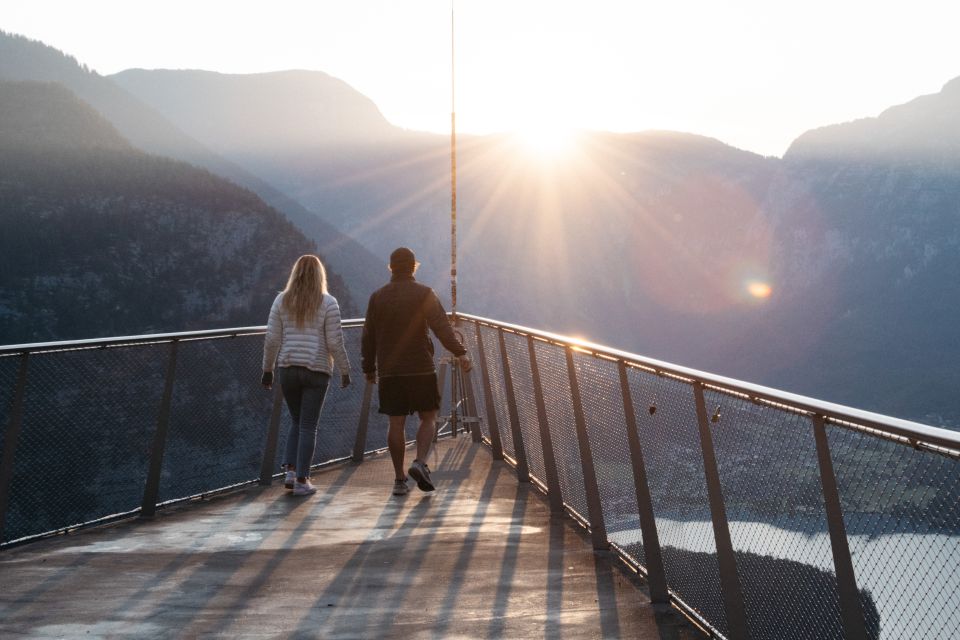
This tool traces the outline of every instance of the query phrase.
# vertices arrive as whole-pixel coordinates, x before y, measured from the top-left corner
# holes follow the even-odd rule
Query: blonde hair
[[[283,293],[282,308],[291,314],[297,327],[301,328],[309,321],[314,319],[319,309],[323,296],[327,292],[327,279],[325,269],[319,258],[311,253],[298,258],[292,269]]]

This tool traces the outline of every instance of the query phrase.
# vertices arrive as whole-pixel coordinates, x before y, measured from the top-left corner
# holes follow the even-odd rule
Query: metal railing
[[[553,509],[566,512],[588,529],[594,549],[614,551],[647,577],[652,601],[677,605],[713,635],[735,638],[952,638],[960,636],[960,433],[878,415],[705,373],[574,339],[460,313],[459,324],[480,364],[482,434],[497,456],[515,465],[520,482],[531,481],[546,493]]]
[[[136,515],[150,517],[159,506],[204,496],[254,482],[268,485],[279,470],[276,452],[283,450],[290,419],[283,407],[278,385],[269,393],[259,384],[264,330],[263,326],[231,329],[0,347],[0,508],[0,545],[4,546],[113,519]],[[329,464],[364,457],[372,389],[356,374],[354,384],[345,390],[333,383],[326,398],[315,458]],[[343,333],[354,365],[358,367],[361,320],[346,320]],[[372,424],[368,440],[385,444],[386,424]]]
[[[960,434],[796,396],[536,330],[459,313],[457,320],[479,367],[474,379],[453,376],[445,408],[460,407],[477,438],[517,469],[518,479],[544,491],[554,512],[565,513],[588,529],[593,548],[615,552],[647,578],[652,601],[678,606],[712,634],[732,638],[952,638],[960,632]],[[0,423],[4,428],[0,466],[0,545],[112,518],[152,514],[157,506],[273,478],[288,419],[277,392],[267,393],[259,385],[263,326],[242,329],[0,347]],[[368,441],[385,443],[385,421],[370,421],[371,389],[359,377],[347,391],[332,388],[325,403],[316,460],[362,460]],[[360,319],[343,323],[352,365],[358,366]]]

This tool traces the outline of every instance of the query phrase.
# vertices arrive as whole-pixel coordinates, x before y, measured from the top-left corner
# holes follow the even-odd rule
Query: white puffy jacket
[[[273,371],[274,367],[301,366],[331,375],[335,364],[341,375],[349,373],[350,365],[344,343],[339,306],[336,299],[328,294],[324,294],[318,312],[313,320],[306,322],[302,328],[296,327],[293,317],[282,307],[283,293],[279,293],[270,310],[265,339],[263,361],[263,371]]]

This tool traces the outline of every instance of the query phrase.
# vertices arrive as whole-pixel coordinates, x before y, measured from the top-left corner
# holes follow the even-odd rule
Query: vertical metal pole
[[[565,351],[577,437],[585,486],[592,542],[594,550],[605,550],[609,548],[593,459],[586,426],[581,397],[573,356],[573,349],[567,345]]]
[[[564,511],[563,499],[552,441],[544,399],[541,380],[533,336],[528,335],[527,340],[534,395],[538,419],[539,430],[542,447],[549,501],[551,506],[551,511],[558,513]]]
[[[451,5],[451,273],[451,310],[455,316],[457,309],[457,172],[455,98],[455,66],[454,11]]]
[[[272,405],[263,459],[262,460],[259,485],[264,486],[270,486],[272,482],[273,471],[276,457],[282,401],[282,392],[278,381],[275,379],[272,397]]]
[[[2,461],[0,461],[0,543],[4,540],[5,523],[10,499],[10,492],[14,471],[15,458],[22,424],[23,409],[29,354],[24,352],[20,357],[16,386],[11,401],[9,418],[5,431],[3,445],[4,447]]]
[[[629,449],[631,456],[638,512],[643,539],[643,545],[646,562],[647,579],[650,591],[651,601],[656,604],[667,604],[670,600],[650,492],[641,443],[639,437],[636,418],[627,371],[626,363],[621,360],[618,365]]]
[[[487,420],[488,420],[493,459],[496,460],[503,460],[503,453],[497,417],[493,400],[492,391],[480,323],[475,323],[480,363],[482,384],[484,392],[484,396]]]
[[[864,615],[857,585],[846,533],[839,493],[822,415],[813,415],[813,425],[822,487],[833,556],[837,579],[844,636],[848,640],[866,640],[867,636]]]
[[[142,502],[140,517],[149,518],[155,514],[168,429],[172,395],[175,377],[178,345],[178,340],[173,340],[171,344],[164,389],[158,413],[157,427],[151,450],[151,459]]]
[[[510,366],[505,341],[504,332],[501,327],[498,333],[503,375],[508,406],[508,412],[511,425],[511,430],[517,464],[518,482],[529,482],[529,473],[516,401]]]
[[[749,639],[749,635],[743,594],[739,579],[728,523],[713,443],[709,428],[709,418],[707,414],[702,383],[694,381],[693,386],[705,474],[718,559],[722,594],[731,640]]]
[[[366,381],[364,389],[355,442],[352,458],[354,462],[359,463],[363,461],[365,453],[367,434],[374,384]]]

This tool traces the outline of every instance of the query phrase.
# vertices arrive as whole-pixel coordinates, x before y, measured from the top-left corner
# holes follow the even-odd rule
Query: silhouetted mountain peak
[[[840,159],[908,163],[940,164],[946,161],[953,162],[960,158],[960,76],[945,84],[940,92],[916,98],[906,103],[888,108],[878,116],[815,129],[802,134],[790,147],[784,157],[788,160]]]
[[[341,80],[320,71],[293,70],[253,74],[230,74],[193,70],[152,70],[132,69],[110,76],[115,82],[157,109],[184,129],[188,134],[214,149],[223,153],[244,155],[282,148],[295,153],[304,149],[371,142],[399,132],[387,122],[373,102]]]

